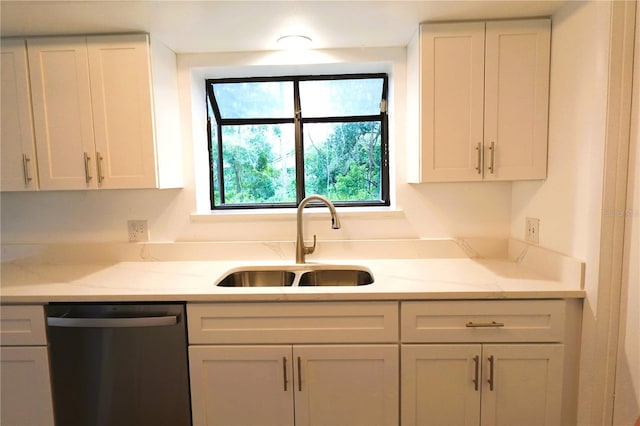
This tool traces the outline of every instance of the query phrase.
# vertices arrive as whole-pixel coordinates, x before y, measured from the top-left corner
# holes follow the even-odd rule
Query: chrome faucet
[[[296,252],[296,264],[305,264],[305,255],[313,253],[315,251],[316,243],[316,235],[313,236],[313,246],[306,246],[304,242],[303,227],[303,210],[308,203],[312,201],[319,201],[325,204],[329,209],[331,214],[332,228],[338,230],[341,226],[337,213],[334,206],[331,201],[324,197],[319,195],[310,195],[301,201],[297,209],[297,229]]]

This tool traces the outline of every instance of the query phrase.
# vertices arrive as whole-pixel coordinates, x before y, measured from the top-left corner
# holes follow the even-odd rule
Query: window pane
[[[300,81],[300,97],[302,116],[307,118],[314,117],[326,117],[372,115],[380,114],[380,105],[382,97],[383,81],[382,77],[373,79],[322,80]]]
[[[376,201],[381,200],[381,127],[379,122],[355,122],[351,123],[308,123],[304,125],[305,194],[315,193],[323,195],[334,201]]]
[[[214,95],[223,119],[236,118],[293,118],[293,83],[289,81],[276,81],[272,82],[213,83]]]
[[[280,124],[278,125],[260,125],[222,126],[225,204],[243,204],[295,202],[295,167],[294,124]]]

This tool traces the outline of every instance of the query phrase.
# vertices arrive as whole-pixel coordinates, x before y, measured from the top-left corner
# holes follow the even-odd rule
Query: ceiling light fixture
[[[286,35],[278,38],[277,43],[280,48],[288,50],[298,50],[310,48],[312,44],[312,38],[302,35]]]

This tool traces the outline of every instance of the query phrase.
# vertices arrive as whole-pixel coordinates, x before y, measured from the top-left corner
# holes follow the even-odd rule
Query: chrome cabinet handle
[[[298,391],[302,392],[302,383],[301,364],[301,358],[299,357],[297,357],[298,381]]]
[[[285,357],[282,358],[283,366],[283,377],[284,387],[284,391],[287,392],[288,388],[287,366],[287,358]]]
[[[468,328],[496,328],[503,327],[506,325],[503,323],[494,321],[488,322],[477,322],[469,321],[464,325]]]
[[[477,174],[481,174],[482,172],[482,148],[481,150],[482,143],[478,142],[475,149],[476,149],[476,156],[477,154],[476,163],[476,168]]]
[[[473,357],[474,365],[474,377],[473,382],[474,386],[474,390],[477,391],[479,390],[479,356],[477,355]]]
[[[488,168],[491,174],[494,174],[495,168],[495,143],[496,142],[492,141],[489,148],[490,152],[490,164]]]
[[[96,152],[97,173],[98,183],[102,183],[104,179],[103,173],[102,172],[102,164],[103,156],[99,153],[101,152]]]
[[[90,167],[89,165],[90,157],[87,152],[84,152],[84,156],[85,176],[85,180],[87,184],[91,182],[92,177],[90,174]]]
[[[494,356],[490,356],[488,357],[489,367],[489,379],[488,377],[489,390],[492,391],[494,390]]]
[[[30,169],[29,165],[30,159],[27,154],[23,154],[23,169],[25,186],[28,186],[32,180],[30,176],[29,169]]]

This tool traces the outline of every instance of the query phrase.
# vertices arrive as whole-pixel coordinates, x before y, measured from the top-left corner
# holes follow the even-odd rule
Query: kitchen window
[[[388,74],[348,74],[336,75],[212,79],[206,80],[211,198],[211,209],[294,207],[306,196],[318,193],[328,198],[337,206],[389,206],[389,167],[387,105]]]

